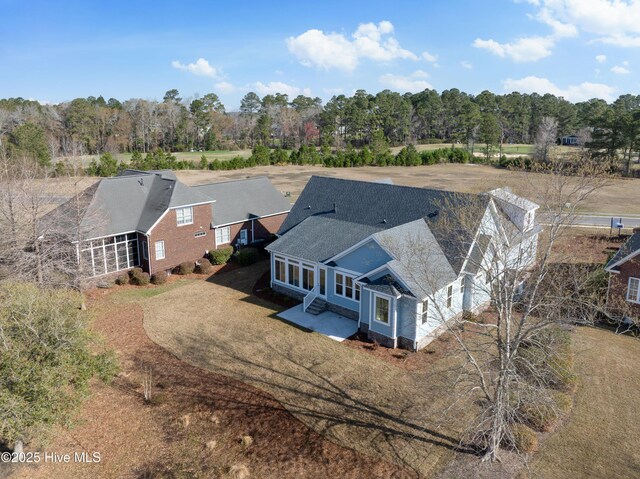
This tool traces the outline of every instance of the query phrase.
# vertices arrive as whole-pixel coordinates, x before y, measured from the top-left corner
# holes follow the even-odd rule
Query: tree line
[[[271,148],[296,149],[303,145],[341,150],[368,147],[373,150],[381,140],[393,146],[423,143],[463,144],[471,153],[479,145],[487,153],[490,146],[512,143],[536,143],[543,135],[547,144],[565,135],[575,134],[596,154],[612,162],[622,161],[629,165],[640,149],[640,96],[622,95],[612,103],[597,99],[574,103],[553,95],[511,93],[500,96],[486,90],[474,96],[454,88],[439,93],[434,90],[402,94],[386,90],[373,94],[358,89],[352,96],[336,95],[323,105],[321,99],[300,95],[292,99],[279,93],[262,97],[251,91],[243,97],[238,111],[229,112],[214,92],[195,98],[183,99],[176,89],[168,90],[161,101],[130,99],[122,102],[114,98],[90,97],[53,105],[18,98],[0,99],[0,139],[17,151],[26,152],[43,165],[50,165],[61,157],[85,154],[167,151],[172,152],[246,149],[261,145]]]

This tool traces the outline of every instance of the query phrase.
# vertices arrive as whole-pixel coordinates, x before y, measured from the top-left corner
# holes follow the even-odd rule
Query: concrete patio
[[[302,327],[327,336],[332,339],[340,342],[351,336],[357,332],[358,326],[357,322],[332,312],[326,311],[316,316],[302,311],[303,305],[299,305],[279,313],[278,317]]]

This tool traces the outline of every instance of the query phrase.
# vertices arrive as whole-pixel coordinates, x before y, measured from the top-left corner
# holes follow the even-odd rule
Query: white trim
[[[71,242],[71,244],[77,244],[81,242],[90,241],[101,239],[109,237],[113,237],[122,235],[127,234],[137,233],[139,231],[137,230],[130,230],[132,231],[128,231],[114,234],[109,234],[107,235],[83,239],[80,241],[76,240]]]
[[[392,326],[392,319],[391,315],[394,301],[395,298],[392,297],[383,293],[374,292],[372,295],[372,320],[377,323],[390,327]],[[387,322],[380,321],[376,319],[377,313],[377,309],[376,298],[379,297],[387,301],[389,305],[387,313]]]
[[[165,245],[165,241],[163,240],[158,240],[154,242],[155,252],[155,259],[156,261],[160,260],[164,260],[166,257]],[[162,247],[162,255],[161,258],[158,254],[158,246],[161,245]]]
[[[220,227],[214,228],[214,237],[216,246],[226,244],[230,244],[231,242],[231,235],[230,226],[226,226],[224,227]],[[218,231],[222,232],[223,230],[227,230],[228,232],[228,240],[226,241],[218,241]],[[222,233],[221,236],[222,238]]]
[[[629,277],[627,287],[626,301],[632,303],[636,304],[640,304],[640,278],[634,277]],[[631,286],[631,282],[632,280],[636,280],[637,282],[636,293],[636,299],[630,299]]]
[[[140,231],[144,234],[147,235],[147,236],[151,234],[152,231],[166,215],[170,210],[168,209],[166,210],[165,210],[151,227],[145,232],[146,231]]]
[[[176,216],[176,226],[179,227],[190,225],[194,224],[194,210],[193,206],[182,206],[184,207],[175,208]],[[188,222],[184,219],[188,216],[184,214],[186,209],[189,209],[190,213],[189,214],[190,219]],[[181,211],[183,222],[181,223],[178,215],[178,211]]]
[[[622,258],[615,263],[604,269],[607,271],[613,273],[619,273],[619,271],[614,271],[611,269],[634,258],[635,256],[640,255],[640,248],[638,248],[638,249],[626,256]]]
[[[249,221],[253,221],[268,217],[280,215],[289,213],[291,210],[287,210],[289,211],[285,211],[262,216],[235,221],[223,224],[217,224],[211,223],[212,227],[214,228],[233,225],[235,224],[244,223]]]
[[[291,289],[307,293],[314,289],[318,277],[316,273],[317,269],[317,263],[312,261],[302,260],[292,257],[275,253],[272,253],[273,261],[271,267],[271,282],[278,284]],[[276,256],[283,259],[285,264],[285,275],[284,282],[275,278],[276,267],[275,266]],[[290,261],[298,264],[293,265],[298,267],[298,279],[299,285],[297,286],[289,283],[289,271]],[[303,270],[306,269],[313,272],[314,278],[314,283],[309,290],[303,288],[304,281],[303,280]],[[304,265],[308,266],[305,268],[302,266]]]
[[[360,303],[362,298],[362,283],[357,281],[354,275],[346,274],[342,271],[336,270],[334,268],[334,296],[350,300],[355,302]],[[343,293],[339,294],[337,291],[337,275],[341,275],[344,279],[344,283],[342,285]],[[352,285],[351,287],[352,291],[352,295],[347,297],[346,292],[347,286],[346,281],[347,278],[351,279]],[[359,299],[356,299],[356,286],[358,286],[359,295]]]
[[[197,203],[174,206],[167,209],[169,210],[178,209],[180,208],[198,206],[214,203],[218,200],[208,200],[210,201],[206,201]]]

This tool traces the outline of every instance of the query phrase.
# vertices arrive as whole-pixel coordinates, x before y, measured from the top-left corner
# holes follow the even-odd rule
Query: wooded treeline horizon
[[[172,152],[248,149],[260,144],[273,148],[294,149],[304,145],[339,149],[369,146],[382,139],[392,146],[432,143],[465,144],[472,152],[475,145],[534,143],[541,134],[554,136],[577,135],[595,151],[613,161],[620,156],[628,162],[640,149],[640,95],[624,94],[612,103],[597,99],[574,103],[553,95],[511,93],[500,96],[486,90],[477,95],[471,95],[454,88],[439,93],[433,90],[405,94],[384,90],[374,95],[358,89],[352,96],[336,95],[323,105],[321,99],[300,95],[291,100],[286,94],[267,95],[261,98],[254,92],[245,94],[238,111],[228,112],[215,92],[191,99],[182,99],[177,89],[168,90],[161,101],[138,99],[121,100],[89,96],[54,105],[21,98],[0,99],[0,141],[16,152],[26,153],[45,167],[60,158],[82,154],[150,152],[160,149]]]

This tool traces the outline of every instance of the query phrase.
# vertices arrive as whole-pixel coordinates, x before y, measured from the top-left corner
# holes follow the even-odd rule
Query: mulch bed
[[[287,309],[299,304],[301,302],[290,297],[277,292],[271,289],[270,284],[270,271],[266,271],[259,279],[254,286],[252,291],[255,296]]]
[[[136,305],[114,305],[110,314],[103,314],[95,320],[94,327],[107,339],[110,346],[119,350],[121,354],[131,362],[132,369],[139,371],[150,367],[157,384],[162,384],[163,405],[157,406],[146,406],[140,400],[140,407],[158,407],[158,417],[173,423],[176,418],[186,413],[207,411],[218,416],[221,424],[230,435],[232,442],[228,447],[238,449],[238,460],[249,460],[252,477],[304,477],[338,477],[353,478],[362,477],[362,470],[369,477],[416,477],[394,465],[367,457],[348,449],[335,445],[293,417],[273,398],[262,391],[230,378],[212,373],[184,363],[151,341],[147,336],[142,325],[142,309]],[[237,439],[243,434],[249,434],[254,440],[254,444],[245,451],[240,449]],[[98,301],[103,292],[98,291],[92,297]],[[203,436],[202,444],[211,438]],[[172,447],[170,438],[166,447]]]
[[[143,309],[137,304],[115,301],[110,298],[113,290],[95,289],[87,293],[89,308],[97,313],[92,326],[106,341],[106,346],[117,352],[122,371],[109,386],[96,386],[92,396],[82,409],[79,426],[57,436],[47,449],[56,451],[69,447],[69,436],[86,450],[100,450],[110,461],[84,468],[71,464],[62,469],[42,464],[34,470],[24,471],[27,477],[49,477],[53,474],[71,478],[126,477],[176,477],[176,468],[187,477],[228,477],[231,465],[242,464],[248,466],[252,478],[325,478],[329,477],[354,478],[416,478],[416,474],[401,467],[334,444],[295,418],[271,396],[260,390],[235,380],[187,364],[151,341],[143,328]],[[149,404],[143,400],[142,378],[151,374],[153,385],[153,401]],[[149,444],[143,457],[138,457],[133,449],[142,442]],[[246,435],[251,437],[252,445],[243,445],[241,438]],[[204,445],[212,439],[218,443],[211,451]],[[126,442],[121,440],[125,430],[128,434]],[[186,415],[189,426],[183,426]],[[193,275],[202,279],[206,275]]]

